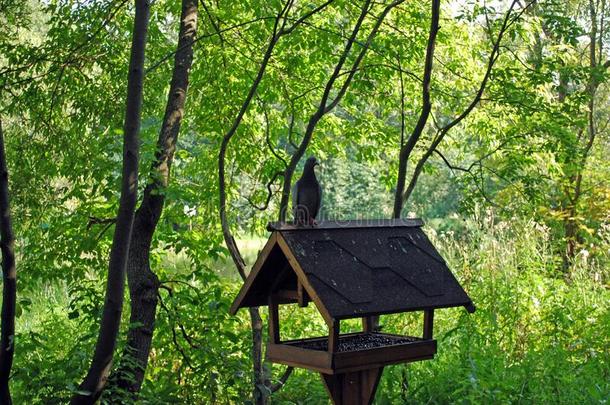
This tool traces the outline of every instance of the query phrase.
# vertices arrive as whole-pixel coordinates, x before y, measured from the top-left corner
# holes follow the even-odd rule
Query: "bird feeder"
[[[470,312],[474,312],[474,305],[422,230],[423,221],[417,219],[390,220],[325,221],[313,226],[299,226],[283,223],[269,223],[268,228],[272,233],[230,309],[234,315],[239,308],[269,306],[269,339],[266,358],[272,362],[308,369],[321,373],[324,384],[334,404],[371,404],[384,366],[401,363],[432,359],[437,351],[437,344],[433,337],[434,309],[463,306]],[[328,336],[294,340],[283,340],[280,332],[279,305],[296,303],[302,307],[307,306],[312,301],[328,326]],[[384,314],[393,314],[421,310],[424,318],[422,336],[405,336],[380,332],[373,329],[372,317]],[[353,318],[363,318],[363,332],[340,334],[340,321]]]

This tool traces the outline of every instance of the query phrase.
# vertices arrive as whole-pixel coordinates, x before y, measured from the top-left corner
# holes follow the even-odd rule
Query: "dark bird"
[[[293,210],[295,223],[298,225],[316,225],[315,219],[319,211],[321,203],[322,190],[315,174],[314,168],[319,164],[314,156],[308,158],[305,164],[302,175],[293,188]]]

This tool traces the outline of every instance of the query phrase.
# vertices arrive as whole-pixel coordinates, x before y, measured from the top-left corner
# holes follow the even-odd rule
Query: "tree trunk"
[[[583,193],[582,189],[583,173],[586,167],[588,158],[596,138],[597,132],[595,120],[595,98],[600,82],[597,76],[600,72],[596,72],[600,66],[597,54],[597,47],[603,48],[603,33],[598,33],[598,11],[594,2],[589,0],[588,8],[591,26],[589,36],[589,77],[587,88],[589,99],[587,105],[587,136],[584,145],[578,145],[579,150],[575,155],[575,173],[569,177],[569,185],[566,189],[564,199],[566,203],[564,209],[565,217],[563,226],[564,232],[565,248],[562,255],[563,271],[567,272],[572,264],[577,253],[578,247],[582,242],[582,236],[579,231],[578,210],[578,205]],[[560,87],[560,102],[564,102],[566,85]],[[606,63],[601,68],[606,69]]]
[[[9,386],[9,379],[13,361],[14,350],[16,294],[16,273],[14,247],[14,239],[11,220],[9,201],[8,173],[2,126],[0,120],[0,234],[1,238],[0,245],[2,256],[3,290],[3,295],[1,315],[0,356],[0,403],[10,405],[12,401]]]
[[[397,182],[394,199],[393,218],[400,218],[403,206],[403,196],[406,180],[407,166],[409,158],[424,130],[431,111],[432,103],[431,105],[430,87],[433,68],[434,53],[436,41],[436,36],[439,30],[440,4],[440,0],[433,0],[431,6],[431,21],[428,39],[427,46],[422,85],[422,109],[417,123],[411,135],[405,144],[401,144]]]
[[[254,385],[252,393],[255,405],[267,405],[269,394],[266,382],[263,358],[262,344],[263,342],[263,322],[260,315],[260,311],[258,307],[253,307],[248,309],[251,317],[252,335],[252,346],[253,368],[253,373]]]
[[[141,205],[136,212],[127,267],[127,275],[131,306],[130,324],[136,325],[129,330],[126,347],[122,355],[121,365],[113,378],[113,384],[132,393],[134,401],[142,385],[149,357],[155,325],[155,321],[158,298],[159,280],[150,267],[150,252],[153,236],[163,210],[165,198],[164,191],[169,183],[171,167],[183,116],[193,56],[193,42],[197,29],[197,0],[183,0],[179,35],[172,76],[164,118],[157,143],[157,149],[151,172],[152,179],[145,189]]]
[[[109,374],[121,320],[125,279],[125,272],[137,198],[139,155],[139,136],[143,87],[145,46],[148,28],[150,5],[148,0],[135,0],[136,11],[134,23],[128,80],[123,145],[122,189],[110,256],[104,306],[99,333],[91,365],[85,378],[72,398],[71,404],[92,404],[100,397]]]

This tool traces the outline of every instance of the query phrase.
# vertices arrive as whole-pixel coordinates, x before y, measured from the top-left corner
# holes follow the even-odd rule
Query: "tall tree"
[[[479,103],[488,84],[495,64],[500,54],[502,40],[509,29],[518,19],[535,1],[531,1],[525,4],[517,15],[513,16],[513,10],[519,1],[513,0],[504,16],[496,38],[493,42],[492,48],[483,77],[474,96],[461,113],[449,120],[447,124],[438,128],[430,145],[426,147],[424,153],[418,160],[412,172],[408,186],[406,181],[407,171],[407,165],[413,151],[421,138],[422,132],[425,128],[427,119],[431,112],[432,105],[429,88],[432,69],[432,60],[434,52],[434,44],[436,33],[433,34],[432,28],[436,25],[438,31],[438,22],[434,23],[438,17],[438,4],[433,3],[432,23],[426,55],[426,62],[424,68],[424,78],[422,82],[422,98],[423,104],[420,117],[410,137],[401,147],[399,158],[399,169],[396,188],[394,194],[395,199],[394,203],[393,216],[398,219],[401,215],[404,204],[409,198],[413,191],[424,166],[450,130],[463,121],[475,108]]]
[[[70,402],[74,404],[92,404],[99,398],[104,388],[111,368],[113,355],[119,330],[122,310],[126,266],[128,257],[137,197],[139,154],[139,137],[143,91],[145,49],[150,13],[150,2],[146,0],[136,0],[128,80],[123,137],[123,161],[121,194],[110,256],[104,306],[97,342],[89,371]]]
[[[189,81],[189,73],[193,58],[193,43],[197,31],[198,9],[198,0],[182,0],[182,7],[178,41],[174,59],[174,64],[165,113],[157,142],[155,157],[150,171],[151,177],[144,191],[142,201],[135,215],[127,265],[127,276],[131,307],[130,323],[132,327],[128,333],[127,343],[122,356],[122,360],[116,375],[116,383],[119,388],[127,390],[135,395],[140,390],[147,365],[154,331],[158,297],[159,281],[157,275],[152,271],[150,263],[150,253],[153,236],[163,210],[165,199],[165,192],[170,180],[170,172],[183,117]]]
[[[433,68],[434,54],[436,43],[436,37],[439,30],[440,6],[440,0],[433,0],[431,6],[431,13],[430,26],[427,44],[422,85],[422,105],[418,121],[406,143],[402,143],[404,139],[401,133],[401,142],[399,156],[399,164],[393,214],[393,218],[399,218],[401,214],[403,203],[403,191],[405,186],[407,166],[409,159],[425,128],[432,107],[430,89]],[[401,131],[404,131],[404,118],[401,127]],[[401,95],[401,103],[405,99]],[[401,106],[401,112],[405,109]]]
[[[565,244],[565,248],[562,254],[564,271],[566,271],[572,263],[577,252],[577,248],[583,241],[580,226],[580,206],[583,195],[583,178],[592,149],[598,136],[597,95],[599,87],[606,80],[606,72],[610,67],[610,60],[604,61],[604,48],[606,36],[604,29],[606,6],[606,0],[597,1],[589,0],[584,6],[586,11],[584,14],[587,18],[589,27],[588,40],[588,52],[583,52],[585,65],[588,71],[585,89],[586,99],[586,105],[584,113],[586,126],[577,130],[578,134],[573,148],[564,167],[566,177],[563,188],[564,196],[561,203]],[[569,84],[566,79],[560,87],[560,95],[559,99],[562,103],[566,99],[565,90]]]
[[[14,240],[9,201],[9,187],[8,172],[2,124],[0,119],[0,238],[0,246],[2,254],[2,264],[3,286],[0,332],[0,403],[10,405],[12,401],[9,386],[9,380],[12,366],[15,347],[15,320],[16,298],[16,272],[14,246]]]

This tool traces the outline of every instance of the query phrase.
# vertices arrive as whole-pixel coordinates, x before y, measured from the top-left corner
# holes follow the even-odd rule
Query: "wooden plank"
[[[364,317],[362,318],[363,332],[369,333],[374,332],[375,332],[375,317]]]
[[[334,358],[333,365],[336,373],[378,366],[416,361],[432,358],[436,352],[436,341],[432,340],[416,342],[358,351],[346,352],[339,352],[334,354]]]
[[[383,371],[383,367],[362,371],[362,387],[361,391],[362,393],[363,405],[371,405],[375,396],[376,391]]]
[[[330,398],[334,405],[342,404],[342,382],[343,374],[339,375],[328,374],[320,373],[325,388]]]
[[[311,285],[306,274],[293,254],[290,248],[281,235],[282,234],[277,233],[277,242],[279,246],[288,260],[292,268],[297,275],[298,279],[302,284],[307,293],[324,319],[328,326],[332,326],[333,322],[333,318],[328,311]]]
[[[277,234],[273,233],[259,255],[255,263],[247,277],[245,282],[230,308],[229,311],[231,315],[235,315],[237,311],[241,306],[242,302],[261,269],[263,264],[266,260],[273,247],[274,247],[277,241]]]
[[[312,362],[311,358],[323,352],[326,356],[326,374],[335,374],[381,367],[387,365],[425,360],[433,358],[436,351],[436,341],[418,339],[412,342],[363,350],[357,350],[346,352],[331,352],[304,348],[299,345],[327,341],[327,337],[310,338],[285,341],[272,347],[278,354],[269,356],[269,360],[289,365],[320,371],[321,363]],[[390,337],[404,337],[406,336],[383,333],[378,335]],[[342,335],[340,338],[362,334],[359,332]]]
[[[331,367],[332,357],[327,351],[309,350],[284,344],[277,344],[269,343],[267,350],[267,359],[272,362],[279,363],[295,367],[304,368],[330,374],[334,373]]]
[[[432,339],[433,335],[433,326],[434,310],[425,310],[424,313],[423,335],[423,339],[429,340]]]

